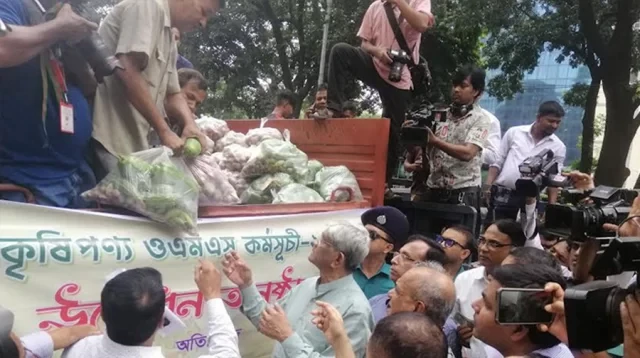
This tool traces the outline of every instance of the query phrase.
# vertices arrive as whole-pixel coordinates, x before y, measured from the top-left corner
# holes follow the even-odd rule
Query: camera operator
[[[431,0],[392,0],[376,1],[371,4],[366,13],[357,36],[362,40],[360,48],[343,43],[337,44],[331,50],[328,78],[328,107],[333,117],[341,117],[342,105],[347,99],[344,92],[347,84],[348,78],[352,76],[378,91],[383,107],[382,117],[391,119],[387,160],[387,184],[397,168],[400,131],[401,126],[404,121],[411,96],[412,78],[407,65],[395,60],[396,68],[402,70],[399,74],[391,71],[395,58],[392,53],[403,53],[405,57],[398,60],[405,60],[408,56],[416,65],[419,60],[421,34],[434,25],[434,18],[431,12]],[[407,54],[402,51],[386,14],[385,5],[390,5],[409,48],[413,53]]]
[[[481,96],[485,88],[485,71],[473,65],[468,65],[459,69],[453,77],[453,103],[445,122],[437,122],[435,135],[429,128],[428,148],[430,173],[427,183],[428,188],[425,197],[426,201],[448,204],[462,204],[474,207],[480,213],[480,198],[482,151],[485,146],[490,126],[490,121],[476,104],[477,99]]]
[[[565,112],[561,105],[553,100],[541,104],[534,124],[512,127],[506,132],[501,142],[497,160],[490,168],[485,188],[485,196],[490,199],[489,212],[492,220],[507,218],[515,219],[518,212],[524,205],[524,197],[515,194],[516,182],[521,176],[519,169],[520,164],[526,159],[549,149],[554,153],[554,157],[561,166],[565,159],[566,148],[563,142],[554,134],[560,125]],[[558,188],[548,188],[548,201],[552,204],[556,202],[558,193]]]
[[[114,53],[124,68],[116,70],[115,76],[104,78],[104,84],[99,84],[94,109],[93,138],[92,144],[96,162],[94,168],[99,180],[117,166],[117,157],[150,148],[148,140],[150,131],[155,130],[163,145],[180,155],[186,138],[197,137],[203,148],[207,147],[206,137],[197,126],[185,99],[181,93],[176,66],[177,54],[175,38],[171,30],[173,26],[183,33],[205,26],[207,19],[215,14],[221,6],[223,0],[195,0],[185,3],[179,0],[124,0],[115,5],[100,26],[99,33],[108,49]],[[183,128],[181,137],[174,133],[165,120],[163,112],[170,118],[178,120]]]
[[[58,52],[54,45],[63,42],[74,43],[88,36],[98,26],[73,12],[69,4],[58,7],[59,3],[53,0],[42,1],[43,6],[60,8],[54,19],[47,21],[32,0],[2,0],[0,4],[0,18],[11,30],[0,37],[0,116],[2,123],[0,127],[0,183],[14,184],[27,188],[33,193],[38,204],[51,206],[79,208],[87,206],[78,194],[95,186],[95,178],[84,157],[91,134],[91,113],[86,96],[91,96],[95,90],[95,80],[85,61],[78,62],[78,53],[66,45]],[[22,193],[0,193],[0,199],[15,201],[26,201]]]

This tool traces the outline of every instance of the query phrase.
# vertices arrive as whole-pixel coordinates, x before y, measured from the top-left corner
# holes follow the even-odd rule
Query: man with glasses
[[[467,227],[460,225],[456,225],[445,229],[444,229],[441,235],[436,235],[436,240],[442,247],[447,257],[447,263],[445,267],[450,276],[455,280],[459,274],[465,271],[464,263],[471,254],[471,250],[473,243],[473,235]]]
[[[394,286],[394,282],[391,278],[391,266],[386,262],[387,257],[395,248],[400,247],[402,243],[406,241],[409,231],[409,224],[405,215],[397,209],[393,207],[384,206],[370,209],[361,215],[361,221],[368,232],[370,240],[369,245],[369,253],[362,263],[356,269],[353,274],[354,279],[363,291],[368,299],[380,294],[387,294]]]
[[[472,306],[473,302],[479,299],[487,286],[488,278],[495,268],[499,267],[504,259],[510,254],[511,250],[517,247],[524,247],[527,239],[520,223],[510,219],[504,219],[497,221],[488,227],[477,243],[480,267],[461,273],[455,281],[457,300],[453,315],[458,325],[457,330],[459,342],[464,346],[463,351],[467,357],[477,358],[486,357],[485,346],[482,342],[472,337],[474,311]]]
[[[566,238],[554,235],[543,228],[543,224],[538,226],[541,244],[544,250],[552,255],[557,259],[561,266],[563,274],[566,278],[570,278],[572,275],[570,268],[571,264],[571,250],[572,242]]]
[[[446,260],[446,256],[441,246],[436,242],[421,235],[413,235],[408,238],[407,243],[400,248],[394,255],[391,263],[390,278],[395,283],[401,276],[421,262],[434,262],[444,266]],[[389,300],[388,291],[373,297],[369,300],[372,310],[374,320],[376,323],[387,315],[387,304]]]

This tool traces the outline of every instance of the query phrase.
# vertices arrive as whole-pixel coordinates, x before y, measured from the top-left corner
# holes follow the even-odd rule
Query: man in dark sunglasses
[[[471,248],[473,244],[473,235],[469,229],[461,225],[456,225],[445,229],[444,229],[441,235],[437,235],[435,239],[443,248],[448,260],[447,264],[445,267],[450,276],[454,279],[465,270],[463,263],[467,260],[471,253]]]
[[[409,224],[405,215],[396,208],[384,206],[370,209],[361,215],[361,221],[367,231],[368,231],[370,239],[368,256],[364,260],[353,273],[353,277],[365,294],[368,299],[380,294],[385,294],[395,286],[391,278],[391,267],[386,261],[388,255],[392,252],[400,247],[402,243],[406,241],[409,231]]]

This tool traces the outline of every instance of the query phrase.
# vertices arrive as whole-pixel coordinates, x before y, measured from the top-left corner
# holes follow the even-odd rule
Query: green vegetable
[[[189,157],[191,158],[196,157],[201,154],[202,148],[200,142],[195,138],[188,138],[185,143],[184,150],[184,156]]]

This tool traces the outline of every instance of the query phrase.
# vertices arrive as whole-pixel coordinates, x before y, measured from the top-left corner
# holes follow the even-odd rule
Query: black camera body
[[[407,116],[407,120],[401,129],[401,141],[404,146],[419,146],[423,148],[426,147],[428,140],[428,129],[435,133],[435,131],[437,122],[445,121],[447,117],[448,108],[440,106],[437,107],[430,104],[425,104],[420,106],[415,110],[408,113]]]
[[[399,82],[402,78],[402,74],[404,66],[411,63],[412,59],[408,53],[402,50],[388,50],[388,56],[391,58],[392,62],[390,67],[390,71],[388,79],[392,82]]]
[[[631,294],[637,290],[638,282],[634,283],[636,287],[622,288],[613,282],[603,281],[594,281],[575,286],[566,290],[564,300],[569,346],[573,349],[587,349],[597,353],[617,346],[623,342],[623,331],[621,322],[620,305],[627,295]],[[595,277],[602,277],[619,274],[623,272],[633,271],[637,272],[640,268],[640,238],[627,237],[629,238],[615,238],[597,259],[590,273]]]
[[[90,35],[73,46],[75,47],[92,69],[97,82],[102,83],[104,78],[112,75],[118,68],[123,69],[118,59],[116,58],[114,53],[107,48],[97,31],[93,31]],[[85,5],[82,0],[68,0],[63,3],[68,3],[75,13],[90,21],[99,22],[99,16],[94,12],[89,10]],[[33,0],[40,9],[44,9],[38,0]],[[49,21],[56,14],[48,13],[43,14],[49,17]]]
[[[630,204],[639,192],[603,186],[599,186],[586,196],[569,192],[573,201],[573,205],[553,204],[547,205],[545,212],[545,227],[548,232],[554,235],[565,237],[571,236],[572,240],[579,241],[589,237],[610,237],[611,233],[604,231],[602,227],[605,223],[617,224],[626,218],[630,211]],[[593,204],[579,204],[578,201],[587,197],[592,200]]]
[[[525,159],[519,166],[521,178],[516,181],[516,193],[525,197],[537,197],[542,189],[548,186],[553,187],[565,187],[568,183],[568,179],[560,176],[559,167],[559,162],[554,158],[554,154],[552,150],[548,149],[536,155]]]

